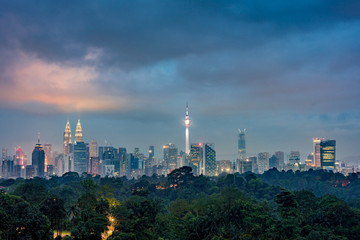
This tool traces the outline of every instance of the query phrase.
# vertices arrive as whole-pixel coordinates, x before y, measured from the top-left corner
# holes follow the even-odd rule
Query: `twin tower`
[[[69,121],[68,120],[65,129],[64,136],[63,151],[64,155],[67,154],[68,154],[72,151],[71,150],[70,146],[72,145],[72,141],[71,130]],[[83,137],[81,125],[80,120],[80,118],[77,123],[75,135],[75,143],[78,142],[83,142]]]

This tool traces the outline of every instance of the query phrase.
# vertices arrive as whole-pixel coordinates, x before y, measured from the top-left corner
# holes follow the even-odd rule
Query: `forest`
[[[143,176],[138,179],[112,178],[69,172],[60,177],[54,176],[49,179],[37,178],[27,180],[21,179],[0,179],[0,239],[25,239],[30,240],[65,239],[86,240],[105,239],[114,240],[127,239],[131,240],[154,239],[205,239],[209,240],[232,239],[286,239],[329,240],[360,239],[360,173],[354,173],[348,176],[323,170],[312,170],[301,172],[270,170],[261,175],[251,173],[239,174],[222,174],[217,177],[194,176],[190,167],[182,167],[173,171],[167,176]]]

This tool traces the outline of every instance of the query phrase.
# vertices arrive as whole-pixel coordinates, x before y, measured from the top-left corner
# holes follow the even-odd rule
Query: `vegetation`
[[[358,209],[360,196],[360,174],[353,174],[346,177],[341,174],[324,171],[282,172],[272,169],[261,175],[249,173],[241,175],[224,174],[215,178],[200,176],[194,177],[189,166],[174,170],[168,177],[154,175],[150,177],[144,176],[138,179],[92,177],[86,174],[67,173],[60,177],[53,177],[49,180],[38,178],[26,180],[20,178],[15,180],[0,180],[0,185],[5,188],[0,194],[0,239],[54,239],[54,232],[57,239],[108,239],[112,240],[129,239],[207,239],[211,240],[230,239],[342,239],[360,239],[360,210]],[[61,232],[70,232],[72,236],[60,237]]]

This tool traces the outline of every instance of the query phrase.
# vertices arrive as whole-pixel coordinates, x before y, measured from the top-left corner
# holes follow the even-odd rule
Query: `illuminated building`
[[[220,162],[220,166],[219,173],[230,173],[232,169],[232,168],[231,164],[232,165],[230,160],[221,160]]]
[[[171,171],[177,168],[177,163],[178,149],[177,149],[175,144],[170,143],[163,146],[164,161],[167,168],[167,169]]]
[[[321,138],[313,138],[313,159],[314,157],[312,165],[313,164],[316,168],[320,168],[321,167],[321,163],[320,148],[320,143],[325,139]]]
[[[98,141],[94,140],[90,143],[90,153],[89,157],[91,158],[92,157],[98,157],[97,148],[97,142]]]
[[[185,132],[185,152],[188,156],[190,154],[189,137],[189,127],[191,123],[191,121],[189,117],[188,107],[188,103],[186,106],[186,113],[184,123],[186,129]]]
[[[118,148],[118,152],[120,165],[120,176],[126,176],[126,170],[127,152],[126,148]]]
[[[325,140],[320,142],[320,150],[321,168],[324,169],[335,169],[335,159],[336,159],[335,155],[336,145],[336,141],[334,140]]]
[[[75,145],[78,142],[83,142],[83,137],[81,125],[80,120],[80,118],[77,123],[75,135]]]
[[[249,172],[253,172],[253,164],[252,159],[254,158],[248,157],[250,158],[246,158],[243,162],[242,167],[242,172],[244,173]],[[256,160],[256,157],[255,158]]]
[[[246,159],[246,152],[245,137],[245,133],[246,129],[242,130],[238,129],[239,134],[238,135],[238,155],[236,163],[236,172],[243,173],[243,166],[244,162]]]
[[[87,172],[87,147],[85,143],[81,141],[77,141],[74,146],[74,171],[80,174],[84,173],[82,172]]]
[[[45,153],[41,144],[40,143],[40,138],[38,138],[38,143],[36,144],[34,149],[32,153],[32,166],[34,167],[35,175],[35,176],[44,177],[45,165]]]
[[[150,176],[152,175],[152,167],[154,159],[154,146],[149,146],[149,154],[147,160],[146,158],[145,167],[145,175]]]
[[[269,168],[269,162],[270,154],[266,152],[262,152],[264,153],[259,153],[258,156],[258,163],[257,161],[258,169],[258,173],[261,174],[268,170]]]
[[[313,154],[309,154],[305,161],[305,165],[308,167],[313,167],[314,165],[313,166],[313,161],[314,157]]]
[[[15,155],[15,160],[14,165],[26,166],[27,165],[27,161],[26,156],[21,148],[22,147],[18,147],[16,150]]]
[[[214,149],[214,144],[206,143],[202,146],[202,155],[201,174],[208,176],[217,176],[217,171],[216,156],[216,152]]]
[[[190,156],[190,167],[192,167],[194,175],[200,175],[200,164],[201,158],[200,154],[201,152],[201,148],[202,144],[200,143],[198,144],[193,144],[191,145]]]
[[[52,156],[52,145],[50,144],[44,144],[44,147],[43,147],[45,154],[45,172],[47,172],[47,166],[49,165],[53,165]]]
[[[65,128],[65,130],[63,140],[63,154],[65,155],[70,153],[70,149],[69,145],[72,144],[71,131],[70,125],[68,120]]]
[[[91,157],[90,160],[90,174],[96,175],[100,175],[100,162],[99,157]]]

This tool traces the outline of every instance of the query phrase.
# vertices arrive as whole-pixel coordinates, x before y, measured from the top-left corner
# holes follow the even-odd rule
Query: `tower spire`
[[[81,127],[80,119],[78,119],[78,122],[76,127],[75,138],[75,143],[78,142],[82,142],[83,140],[82,128]]]
[[[189,135],[189,127],[191,123],[191,121],[189,117],[188,104],[189,103],[186,103],[186,107],[185,116],[184,124],[186,129],[185,130],[185,153],[189,155],[190,153]]]
[[[40,132],[37,133],[38,140],[38,144],[40,144]]]

